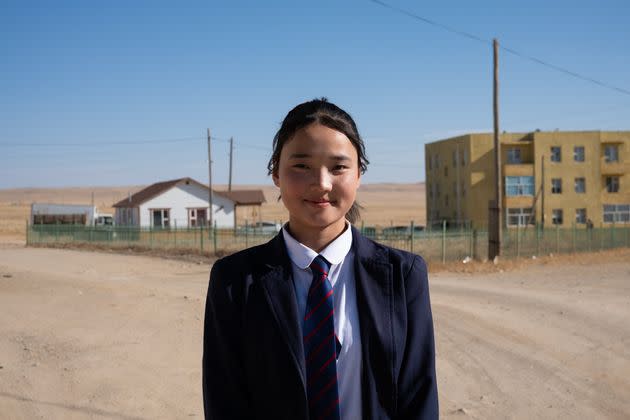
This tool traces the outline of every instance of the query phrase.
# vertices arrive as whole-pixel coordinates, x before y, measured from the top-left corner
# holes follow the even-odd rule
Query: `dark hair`
[[[273,139],[273,152],[267,166],[269,175],[277,174],[281,151],[286,142],[290,140],[297,131],[313,123],[318,123],[344,134],[357,150],[359,170],[361,174],[366,173],[368,162],[363,141],[360,136],[356,125],[351,115],[323,97],[302,103],[293,108],[285,117],[280,128]],[[361,206],[355,201],[345,216],[352,224],[359,220]]]

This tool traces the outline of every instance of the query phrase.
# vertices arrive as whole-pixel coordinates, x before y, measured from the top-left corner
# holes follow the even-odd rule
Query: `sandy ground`
[[[0,244],[0,419],[169,419],[202,418],[201,385],[201,347],[204,302],[209,269],[207,265],[155,258],[63,250],[23,248],[14,244]],[[440,272],[432,274],[430,281],[436,330],[441,416],[447,419],[485,419],[630,418],[630,251],[617,252],[611,262],[601,262],[605,254],[573,258],[574,266],[537,261],[502,272],[464,273]]]

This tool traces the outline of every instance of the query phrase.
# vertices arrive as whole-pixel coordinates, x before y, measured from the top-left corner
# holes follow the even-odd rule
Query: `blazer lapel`
[[[292,269],[281,232],[269,244],[267,255],[263,256],[268,271],[261,276],[260,280],[265,290],[267,299],[277,324],[285,343],[289,347],[295,367],[299,371],[302,382],[304,395],[306,396],[306,375],[301,326],[298,321],[299,319],[294,286],[292,279]]]
[[[355,251],[355,270],[357,289],[357,299],[361,336],[361,344],[363,356],[363,395],[364,417],[369,418],[380,418],[384,407],[391,417],[395,411],[396,389],[394,382],[394,364],[395,350],[394,331],[395,323],[394,316],[395,304],[392,273],[393,268],[383,248],[378,248],[363,237],[353,227],[353,247]]]

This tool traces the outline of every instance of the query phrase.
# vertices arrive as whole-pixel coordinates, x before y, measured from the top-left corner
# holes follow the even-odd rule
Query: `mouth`
[[[335,202],[327,199],[305,199],[304,201],[308,204],[317,207],[321,208],[330,206]]]

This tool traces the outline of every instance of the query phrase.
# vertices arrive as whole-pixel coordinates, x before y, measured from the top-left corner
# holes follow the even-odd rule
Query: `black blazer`
[[[207,419],[251,419],[256,418],[297,420],[308,419],[303,343],[292,277],[292,268],[281,233],[267,243],[218,260],[212,267],[206,305],[203,350],[203,390],[205,415]],[[426,265],[421,257],[375,243],[352,228],[357,297],[363,361],[362,378],[363,416],[368,419],[438,419],[438,409],[433,326],[430,304]]]

